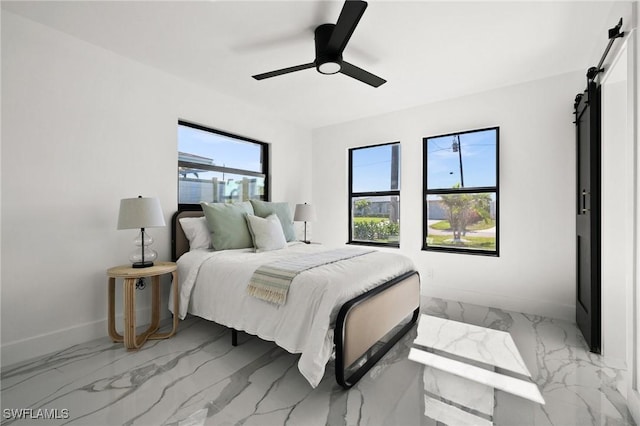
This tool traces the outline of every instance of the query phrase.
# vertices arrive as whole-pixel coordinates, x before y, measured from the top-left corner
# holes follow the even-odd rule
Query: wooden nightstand
[[[132,350],[139,349],[147,339],[165,339],[175,334],[178,325],[179,295],[178,286],[177,267],[174,262],[155,262],[154,266],[143,268],[133,268],[129,265],[123,265],[107,269],[108,281],[108,334],[114,342],[124,342],[126,348]],[[152,278],[152,313],[151,323],[145,332],[136,337],[136,324],[135,299],[136,283],[138,279],[147,277]],[[173,289],[173,300],[174,310],[172,330],[166,333],[156,333],[159,326],[160,312],[160,275],[172,273]],[[115,286],[116,278],[123,278],[123,294],[124,336],[118,333],[115,326]]]

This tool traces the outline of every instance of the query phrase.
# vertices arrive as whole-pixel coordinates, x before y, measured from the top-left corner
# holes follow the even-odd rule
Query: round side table
[[[179,296],[177,270],[177,265],[173,262],[155,262],[154,266],[143,268],[134,268],[129,265],[124,265],[113,267],[107,270],[108,280],[108,334],[114,342],[124,342],[125,347],[130,350],[138,349],[149,339],[167,339],[176,333],[178,324]],[[151,322],[147,330],[140,335],[136,335],[135,291],[138,279],[150,277],[152,281],[152,307]],[[156,333],[159,326],[160,314],[160,275],[172,273],[173,289],[173,301],[174,309],[172,330],[165,333]],[[115,325],[115,288],[116,278],[123,278],[123,295],[124,335],[117,333]]]

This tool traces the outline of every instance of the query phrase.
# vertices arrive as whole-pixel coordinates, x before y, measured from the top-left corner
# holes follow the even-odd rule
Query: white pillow
[[[247,224],[252,237],[256,252],[261,252],[280,249],[286,247],[287,243],[280,220],[276,214],[272,214],[264,218],[248,214],[246,217]]]
[[[190,250],[201,249],[209,249],[211,246],[211,238],[206,219],[203,215],[203,217],[189,217],[178,219],[189,242]]]

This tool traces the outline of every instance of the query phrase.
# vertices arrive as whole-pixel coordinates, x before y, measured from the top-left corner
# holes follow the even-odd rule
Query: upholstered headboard
[[[182,209],[175,212],[172,218],[171,228],[172,232],[171,247],[172,260],[175,262],[181,255],[189,251],[189,242],[180,224],[179,219],[187,217],[200,217],[204,215],[199,205],[196,209]]]

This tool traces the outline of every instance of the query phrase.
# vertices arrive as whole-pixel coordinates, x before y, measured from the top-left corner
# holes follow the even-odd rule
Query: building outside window
[[[498,155],[499,127],[488,128],[423,138],[424,167],[423,250],[443,251],[498,256]]]
[[[399,247],[400,211],[400,142],[349,149],[349,243]]]
[[[268,200],[268,144],[182,121],[178,122],[178,204],[183,205],[197,205],[202,201],[228,203],[246,201],[251,199]]]

